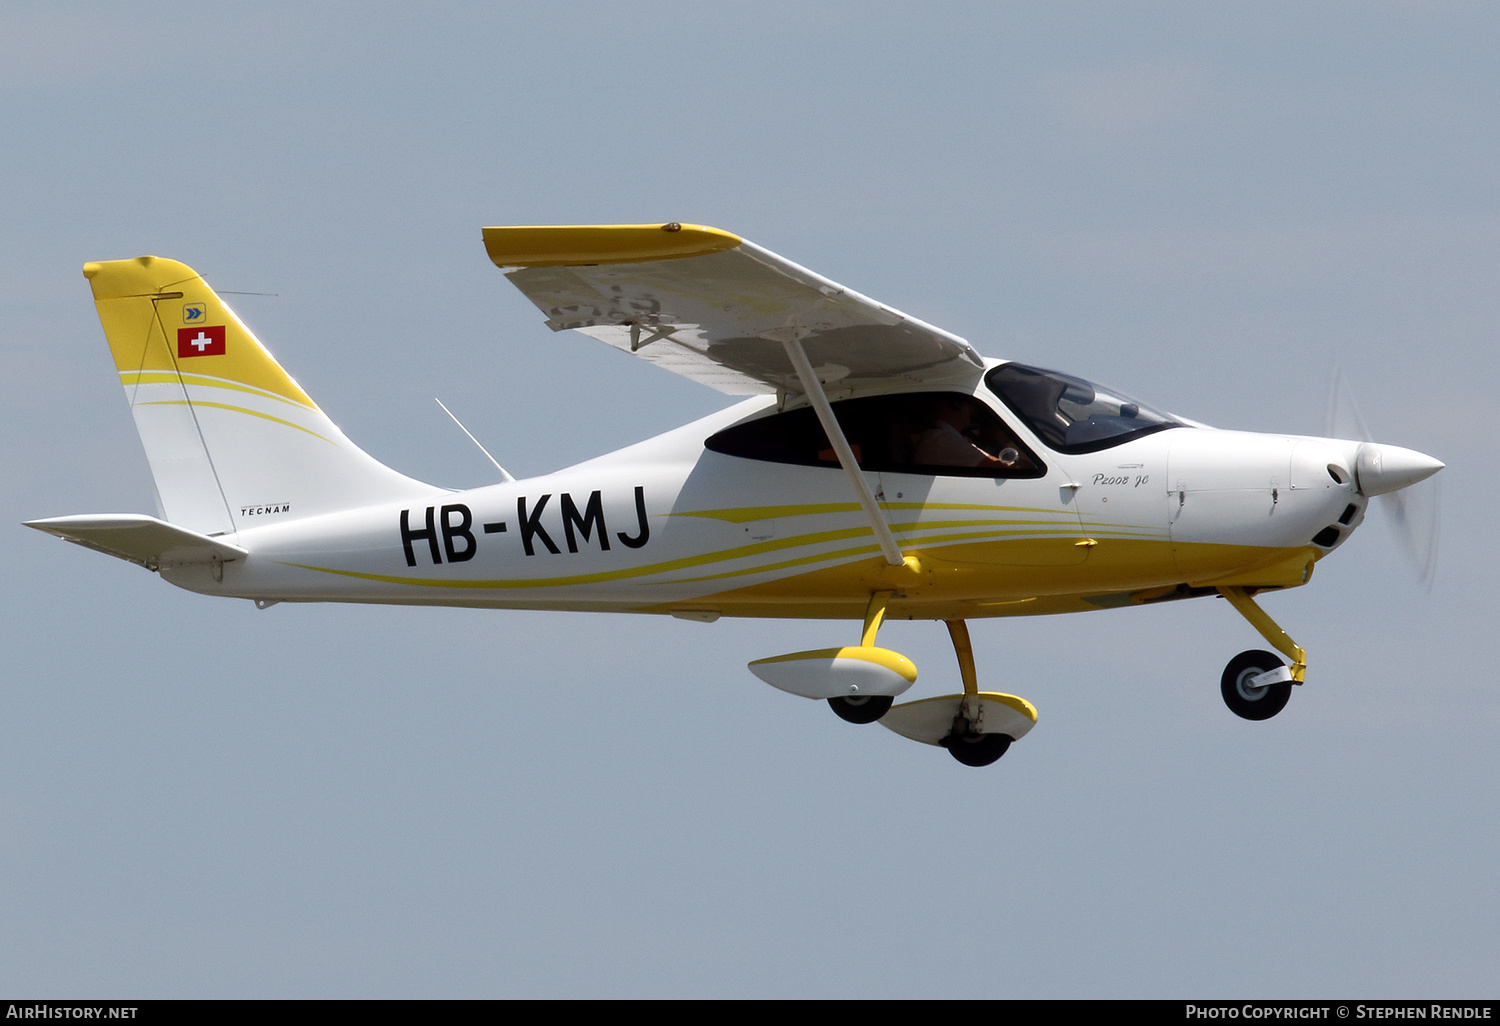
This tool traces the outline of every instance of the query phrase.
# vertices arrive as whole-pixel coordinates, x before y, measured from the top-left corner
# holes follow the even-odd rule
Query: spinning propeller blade
[[[1340,368],[1336,367],[1330,377],[1326,398],[1324,431],[1327,437],[1361,440],[1355,475],[1362,495],[1377,496],[1386,512],[1398,543],[1420,586],[1430,593],[1435,569],[1439,534],[1440,489],[1434,476],[1445,464],[1416,451],[1374,442],[1355,398]]]

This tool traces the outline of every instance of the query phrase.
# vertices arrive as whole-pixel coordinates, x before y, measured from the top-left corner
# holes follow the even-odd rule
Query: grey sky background
[[[1500,218],[1500,9],[1485,3],[604,4],[142,4],[8,2],[0,12],[1,523],[0,993],[29,996],[1495,997],[1500,965],[1494,478]],[[1443,545],[1434,590],[1422,594],[1377,515],[1302,588],[1263,603],[1310,653],[1309,681],[1274,722],[1239,722],[1217,696],[1223,663],[1262,640],[1220,600],[973,625],[982,684],[1033,700],[1039,727],[985,771],[761,685],[744,663],[769,654],[854,641],[855,624],[286,605],[267,610],[185,594],[139,569],[21,528],[21,520],[75,512],[153,511],[148,472],[79,268],[86,261],[156,253],[195,266],[231,304],[353,440],[403,473],[458,487],[489,482],[494,471],[431,401],[440,396],[514,474],[545,473],[727,406],[726,398],[570,332],[554,335],[484,257],[481,225],[672,221],[718,225],[970,340],[981,352],[1072,370],[1217,427],[1320,434],[1329,372],[1340,363],[1377,438],[1443,458]],[[940,624],[892,623],[881,636],[921,668],[916,695],[955,690],[958,672]]]

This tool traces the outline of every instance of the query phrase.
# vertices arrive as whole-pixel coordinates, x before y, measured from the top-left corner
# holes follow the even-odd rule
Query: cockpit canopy
[[[986,402],[974,396],[955,392],[907,392],[852,398],[830,404],[858,465],[867,471],[950,476],[1032,478],[1044,477],[1046,468]],[[750,419],[722,430],[705,440],[707,449],[730,456],[806,466],[837,467],[840,462],[813,409],[804,407]]]
[[[1100,386],[1072,375],[1016,363],[1008,363],[991,370],[985,377],[986,384],[1047,446],[1061,453],[1076,454],[1098,451],[1153,432],[1187,425],[1173,416],[1154,409],[1115,390]]]

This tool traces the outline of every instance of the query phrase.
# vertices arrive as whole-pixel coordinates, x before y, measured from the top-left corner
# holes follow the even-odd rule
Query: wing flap
[[[801,390],[782,342],[798,338],[822,380],[848,389],[976,376],[984,364],[965,340],[873,300],[728,233],[699,226],[630,226],[485,229],[486,246],[495,264],[509,269],[506,276],[542,311],[552,330],[574,329],[731,395]],[[652,249],[650,231],[669,240]],[[621,232],[618,242],[611,242],[610,231]],[[516,267],[523,258],[538,262]]]

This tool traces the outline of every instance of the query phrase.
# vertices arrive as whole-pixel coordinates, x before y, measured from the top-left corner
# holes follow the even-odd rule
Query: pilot
[[[971,406],[957,397],[941,396],[933,403],[930,414],[930,426],[922,430],[915,440],[913,462],[920,465],[962,467],[1013,467],[1020,454],[1013,448],[1003,449],[998,456],[992,455],[974,443],[969,436],[972,429],[973,410]]]

